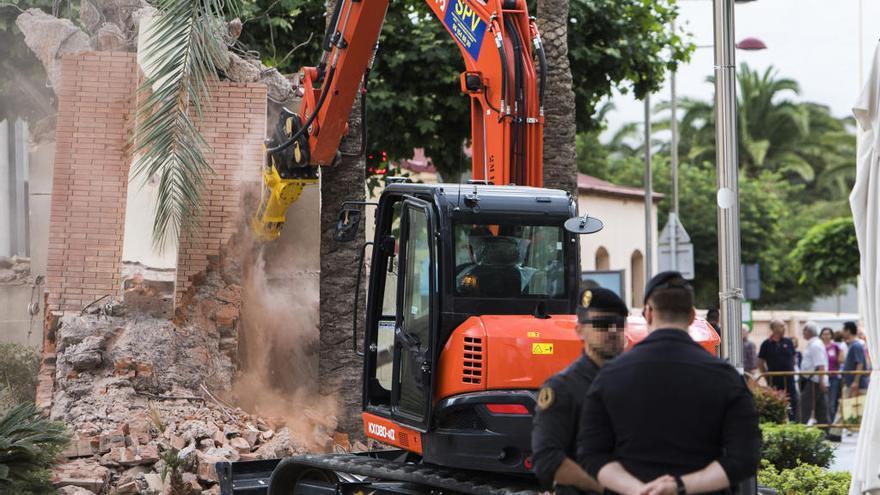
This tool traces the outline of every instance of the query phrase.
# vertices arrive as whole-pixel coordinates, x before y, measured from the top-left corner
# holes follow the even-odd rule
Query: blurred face
[[[779,338],[783,337],[784,331],[784,326],[781,322],[773,321],[770,326],[771,333],[774,337]]]
[[[749,327],[745,325],[744,324],[741,328],[741,335],[743,339],[744,340],[748,339],[749,333]]]
[[[820,337],[824,344],[828,345],[832,340],[833,336],[833,332],[830,328],[826,328],[821,331]]]
[[[578,331],[585,343],[585,347],[598,356],[605,360],[609,360],[622,353],[625,345],[624,327],[626,319],[615,313],[599,311],[589,311],[589,322],[578,324]]]

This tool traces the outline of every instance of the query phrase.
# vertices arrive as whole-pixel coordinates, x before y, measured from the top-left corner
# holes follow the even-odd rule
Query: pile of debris
[[[13,257],[0,256],[0,284],[24,284],[30,282],[30,258],[11,256]]]
[[[175,320],[145,311],[144,305],[106,304],[89,307],[90,314],[64,315],[54,331],[54,381],[50,417],[66,424],[74,437],[65,455],[66,461],[55,470],[55,483],[64,493],[81,495],[113,493],[218,493],[216,462],[267,459],[308,452],[350,449],[346,436],[335,433],[336,419],[320,412],[294,411],[300,418],[295,426],[280,418],[260,418],[231,405],[224,400],[235,379],[241,297],[240,269],[234,256],[213,257],[209,270],[198,277],[190,291],[183,295]],[[172,480],[177,480],[175,491],[171,491]]]
[[[55,485],[61,487],[77,487],[86,491],[75,492],[83,495],[109,493],[163,494],[170,490],[172,475],[177,475],[191,493],[219,493],[218,478],[215,466],[217,462],[276,458],[314,450],[310,444],[292,437],[283,424],[274,420],[259,418],[223,404],[203,387],[203,398],[184,388],[174,388],[171,393],[180,395],[151,398],[130,408],[126,419],[118,422],[98,417],[75,426],[77,432],[64,456],[69,460],[55,470]],[[322,418],[313,418],[316,424],[315,435],[330,438],[321,427]]]

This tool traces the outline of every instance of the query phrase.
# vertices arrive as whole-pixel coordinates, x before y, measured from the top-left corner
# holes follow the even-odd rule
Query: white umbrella
[[[859,125],[859,139],[856,182],[849,198],[859,245],[861,282],[863,290],[861,311],[869,352],[876,367],[880,362],[880,268],[878,264],[880,257],[880,186],[880,45],[875,50],[869,78],[853,110]],[[871,488],[880,488],[880,396],[879,376],[872,376],[862,420],[850,490],[850,495],[860,495]]]

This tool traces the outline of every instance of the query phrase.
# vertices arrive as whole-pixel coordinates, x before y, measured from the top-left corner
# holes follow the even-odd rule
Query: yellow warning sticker
[[[552,355],[554,352],[554,347],[553,343],[532,343],[532,355]]]
[[[535,331],[531,331],[527,333],[527,336],[530,338],[539,338],[540,336],[540,332]]]

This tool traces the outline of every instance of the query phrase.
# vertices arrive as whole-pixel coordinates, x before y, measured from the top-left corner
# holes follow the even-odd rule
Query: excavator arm
[[[471,109],[472,178],[494,184],[542,185],[543,98],[546,64],[537,24],[529,16],[525,0],[426,0],[430,8],[456,42],[465,61],[466,70],[460,76],[461,91],[469,97]],[[317,67],[303,67],[299,73],[301,104],[298,113],[283,109],[272,137],[266,141],[266,160],[263,170],[264,189],[259,208],[252,221],[252,227],[261,239],[270,240],[277,238],[283,226],[287,209],[299,197],[303,188],[318,181],[317,166],[332,166],[340,154],[339,143],[347,128],[348,118],[358,93],[366,94],[368,77],[378,46],[378,39],[388,6],[389,0],[338,0],[323,41],[323,54]],[[460,146],[464,143],[448,143],[449,146]]]

